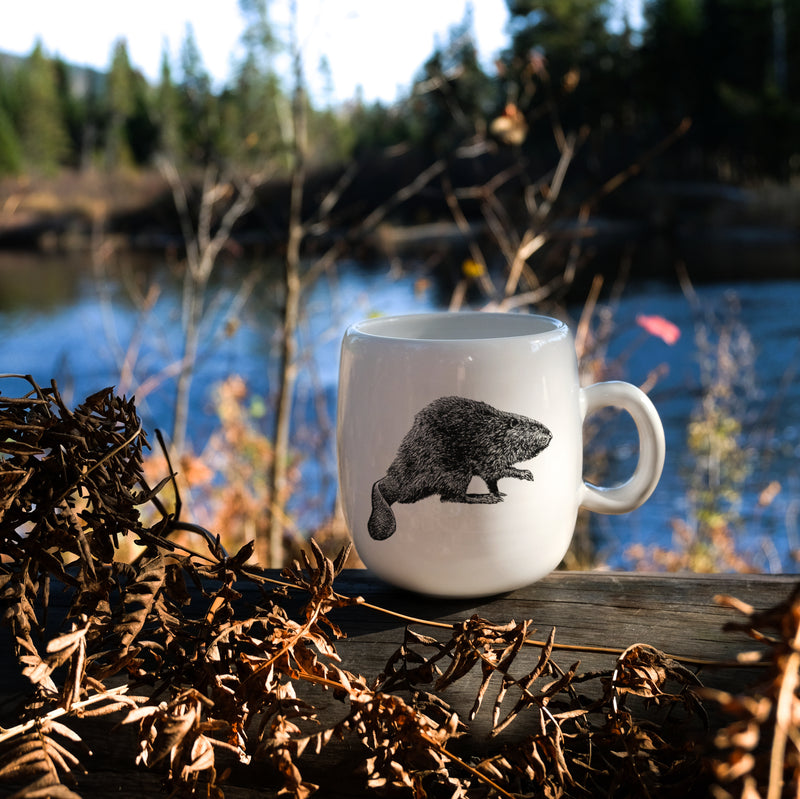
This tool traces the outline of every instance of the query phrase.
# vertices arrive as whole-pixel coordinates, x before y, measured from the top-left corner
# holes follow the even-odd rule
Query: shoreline
[[[751,188],[685,181],[657,181],[643,176],[620,190],[582,224],[571,218],[548,225],[550,241],[580,238],[583,248],[593,251],[600,272],[613,272],[635,251],[632,277],[673,275],[675,261],[689,261],[696,280],[800,278],[800,187],[769,185]],[[159,172],[119,172],[115,174],[64,172],[52,178],[6,178],[0,181],[0,254],[57,254],[90,252],[101,243],[116,250],[137,253],[180,251],[184,245],[168,185]],[[383,198],[371,196],[374,179],[361,195],[351,190],[321,235],[308,236],[309,249],[318,251],[334,241],[342,241],[363,259],[431,258],[458,260],[472,241],[484,246],[487,254],[497,249],[484,219],[472,212],[465,228],[442,211],[440,198],[415,198],[412,207],[395,209],[374,231],[348,241],[355,222]],[[277,179],[264,187],[254,208],[235,226],[232,239],[238,251],[280,255],[283,248],[285,182]],[[330,174],[319,173],[309,179],[310,187],[330,181]]]

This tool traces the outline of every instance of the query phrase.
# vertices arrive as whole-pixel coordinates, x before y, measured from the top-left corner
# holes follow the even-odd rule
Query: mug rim
[[[347,330],[348,335],[358,334],[366,337],[391,341],[419,342],[478,341],[499,340],[516,338],[523,339],[558,333],[562,335],[568,331],[566,323],[553,317],[537,314],[488,311],[434,311],[409,314],[400,314],[372,317],[353,324]],[[434,335],[426,325],[432,325],[442,329],[441,333]],[[475,330],[476,322],[484,328]]]

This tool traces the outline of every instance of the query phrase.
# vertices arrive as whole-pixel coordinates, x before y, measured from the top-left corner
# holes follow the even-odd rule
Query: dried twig
[[[583,797],[592,795],[683,796],[714,784],[718,796],[778,796],[797,787],[800,770],[798,690],[799,592],[764,614],[731,598],[720,601],[748,617],[738,626],[767,650],[759,658],[765,679],[749,694],[734,696],[704,690],[690,667],[709,662],[672,656],[641,642],[622,649],[561,643],[553,629],[544,641],[532,638],[532,620],[497,624],[476,616],[453,624],[409,617],[338,592],[334,586],[347,558],[347,549],[331,560],[315,544],[276,579],[247,566],[253,543],[230,555],[213,534],[179,517],[183,510],[176,482],[176,512],[167,514],[157,495],[172,473],[151,489],[141,475],[141,447],[146,443],[133,404],[103,390],[73,410],[66,408],[54,385],[44,390],[26,375],[31,390],[24,397],[0,397],[0,418],[6,439],[0,443],[0,543],[0,591],[19,664],[31,687],[18,725],[0,732],[0,780],[22,786],[17,795],[77,796],[83,744],[68,722],[81,716],[114,715],[139,735],[132,762],[164,771],[167,788],[177,795],[222,797],[229,761],[270,763],[276,786],[296,797],[307,797],[318,788],[302,775],[309,758],[340,738],[363,757],[363,787],[417,794]],[[441,639],[406,628],[404,639],[378,676],[371,679],[344,664],[336,643],[346,634],[329,614],[355,606],[439,631]],[[470,732],[447,701],[454,684],[475,684],[471,717],[491,717],[484,756],[464,756],[458,741]],[[610,656],[608,669],[582,674],[576,661],[563,668],[556,659],[561,652],[590,652]],[[68,619],[52,633],[43,625],[54,583],[68,596]],[[147,549],[133,565],[114,561],[116,541],[127,534],[137,537]],[[168,541],[178,528],[201,533],[207,552],[191,552]],[[734,721],[710,733],[701,699],[714,703]],[[334,692],[333,718],[321,726],[314,691]],[[246,607],[239,584],[261,585],[260,602]],[[292,615],[281,601],[290,592],[305,599],[299,614]],[[144,502],[156,508],[156,519],[145,525],[137,509]],[[125,684],[111,689],[105,683],[113,676],[128,675]],[[133,686],[152,685],[151,695],[133,695]],[[756,659],[744,652],[741,662],[751,665]]]

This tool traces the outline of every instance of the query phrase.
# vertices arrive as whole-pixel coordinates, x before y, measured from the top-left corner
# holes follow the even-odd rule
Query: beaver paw
[[[495,504],[503,501],[505,494],[499,493],[475,494],[465,494],[462,501],[471,504]]]
[[[530,481],[534,481],[533,473],[529,470],[514,469],[512,473],[507,476],[516,478],[522,480]]]

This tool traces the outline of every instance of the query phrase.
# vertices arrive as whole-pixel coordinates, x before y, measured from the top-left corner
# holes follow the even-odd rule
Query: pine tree
[[[165,45],[162,52],[159,84],[156,91],[155,100],[155,106],[158,124],[158,143],[157,148],[161,155],[174,163],[178,163],[182,147],[180,129],[180,114],[178,93],[173,81],[169,55]]]
[[[11,175],[16,174],[22,169],[22,150],[14,123],[13,115],[17,109],[17,105],[14,101],[13,83],[4,69],[0,66],[0,175]]]
[[[112,170],[131,163],[132,159],[130,144],[127,135],[127,123],[133,114],[135,106],[134,89],[134,77],[129,58],[126,39],[121,38],[114,43],[110,68],[108,78],[107,99],[108,124],[105,141],[106,167]]]
[[[412,106],[422,126],[421,136],[426,145],[438,153],[448,153],[465,140],[486,130],[497,93],[492,83],[483,70],[479,62],[471,8],[469,4],[460,23],[450,28],[446,42],[438,46],[423,67],[423,75],[415,84]]]
[[[505,57],[505,72],[511,79],[511,85],[516,87],[516,95],[509,98],[528,113],[531,107],[547,102],[554,104],[565,127],[575,129],[587,123],[595,127],[627,94],[626,87],[614,84],[608,77],[619,67],[616,63],[619,50],[608,24],[610,0],[507,0],[510,16],[511,46]]]
[[[643,55],[647,90],[658,113],[671,125],[686,116],[693,116],[709,98],[705,96],[705,90],[714,80],[715,69],[711,63],[703,64],[704,58],[700,50],[703,12],[702,0],[653,0],[646,8],[647,26],[643,48]]]
[[[547,58],[552,74],[560,74],[595,56],[601,55],[605,50],[609,34],[607,24],[609,5],[608,0],[508,0],[511,23],[513,46],[518,53],[528,53],[532,47],[538,49]]]
[[[248,53],[238,71],[233,96],[236,107],[236,123],[237,140],[233,145],[237,151],[236,158],[244,163],[255,165],[278,157],[286,149],[284,143],[288,136],[282,128],[281,122],[287,123],[289,115],[289,103],[281,89],[279,80],[274,72],[264,72],[259,68],[257,59]]]
[[[27,61],[22,77],[26,99],[21,111],[20,129],[24,160],[29,167],[46,172],[55,172],[69,157],[69,141],[58,92],[56,71],[52,60],[45,55],[41,43],[37,42]]]
[[[240,10],[247,24],[242,37],[245,53],[238,67],[233,95],[236,107],[239,159],[251,165],[262,165],[266,161],[282,157],[287,149],[287,144],[291,139],[290,104],[284,92],[274,66],[274,58],[281,48],[269,19],[265,0],[239,0]]]
[[[0,104],[0,175],[13,175],[18,173],[22,166],[22,152],[19,140],[9,115]]]
[[[216,100],[211,90],[211,82],[196,41],[192,25],[188,24],[180,52],[182,120],[182,139],[189,159],[196,163],[207,163],[217,156],[216,139],[219,126],[218,111]]]

